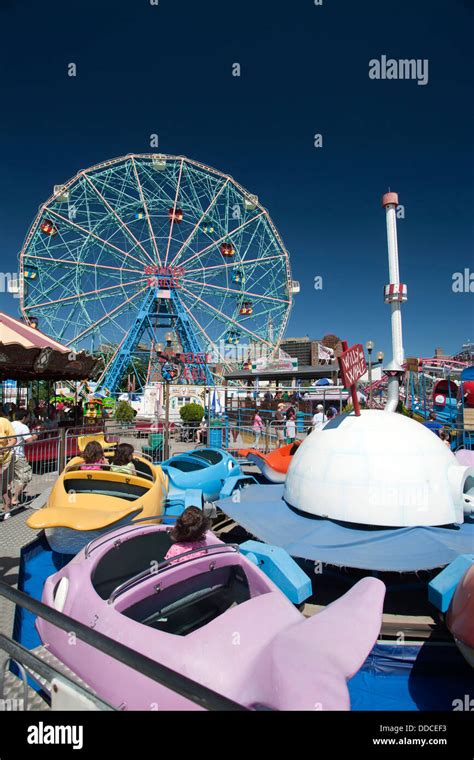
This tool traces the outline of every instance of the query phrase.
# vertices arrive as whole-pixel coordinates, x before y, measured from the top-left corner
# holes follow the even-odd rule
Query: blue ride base
[[[474,519],[466,518],[463,524],[441,527],[380,528],[339,522],[301,513],[289,507],[283,498],[284,485],[251,485],[238,493],[238,500],[233,497],[218,500],[217,504],[223,511],[253,536],[267,543],[283,548],[290,556],[337,566],[384,572],[413,572],[433,569],[447,565],[459,555],[471,553],[474,545]]]

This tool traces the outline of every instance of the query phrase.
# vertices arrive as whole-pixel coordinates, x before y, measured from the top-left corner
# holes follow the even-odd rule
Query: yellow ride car
[[[139,519],[146,523],[143,518],[150,518],[149,523],[161,522],[168,490],[168,477],[160,467],[136,453],[133,458],[136,474],[113,472],[108,464],[101,465],[101,469],[80,469],[85,461],[79,456],[70,461],[55,483],[45,506],[31,515],[26,522],[32,529],[44,529],[51,548],[59,553],[76,554],[87,543],[101,533]],[[106,457],[113,452],[105,450]]]

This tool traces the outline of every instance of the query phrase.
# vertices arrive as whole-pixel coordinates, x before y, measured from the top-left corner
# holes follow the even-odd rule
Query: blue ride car
[[[230,496],[234,490],[256,482],[252,476],[245,475],[234,457],[227,452],[221,449],[206,447],[178,454],[161,463],[161,467],[169,477],[168,501],[183,500],[185,492],[191,489],[201,491],[204,501],[214,501],[225,496]]]

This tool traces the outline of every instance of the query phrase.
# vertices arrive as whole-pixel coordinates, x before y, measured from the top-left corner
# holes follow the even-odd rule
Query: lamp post
[[[374,341],[368,340],[365,345],[366,349],[368,353],[368,370],[369,392],[369,407],[372,403],[372,361],[371,357],[374,346]]]
[[[169,445],[170,437],[169,423],[170,403],[170,380],[164,378],[165,402],[165,422],[163,446],[163,454],[164,460],[168,460],[170,453],[170,443]],[[172,352],[172,342],[174,338],[174,333],[170,331],[165,334],[166,345],[163,351],[169,358]]]
[[[384,356],[384,352],[383,351],[379,351],[377,354],[377,360],[378,364],[383,365]],[[383,392],[380,392],[380,396],[381,394]]]

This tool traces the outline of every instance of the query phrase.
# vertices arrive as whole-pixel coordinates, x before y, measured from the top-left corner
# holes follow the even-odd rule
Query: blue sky
[[[17,254],[38,207],[50,194],[53,187],[94,163],[131,152],[149,152],[149,134],[158,133],[160,152],[186,155],[230,174],[266,205],[290,253],[293,276],[302,283],[286,334],[319,337],[331,331],[352,342],[374,339],[376,348],[390,353],[389,308],[383,304],[382,291],[388,277],[385,219],[379,200],[388,187],[398,192],[406,215],[398,224],[401,279],[408,284],[409,301],[403,311],[405,349],[408,355],[431,355],[436,345],[452,353],[468,338],[474,339],[472,293],[452,293],[452,273],[473,267],[472,42],[474,7],[472,0],[405,0],[395,4],[325,0],[317,7],[312,0],[240,0],[236,3],[159,0],[157,8],[145,0],[83,0],[79,3],[7,1],[0,6],[2,118],[0,122],[0,245],[3,272],[17,271]],[[429,82],[424,87],[411,80],[370,80],[368,74],[369,60],[382,57],[429,59]],[[18,301],[0,294],[0,308],[15,315]],[[77,78],[67,77],[67,64],[77,63]],[[314,148],[314,134],[323,134],[323,148]],[[232,63],[241,64],[241,77],[232,77]],[[313,289],[316,275],[323,276],[323,290]]]

